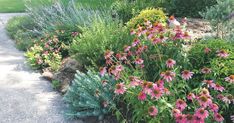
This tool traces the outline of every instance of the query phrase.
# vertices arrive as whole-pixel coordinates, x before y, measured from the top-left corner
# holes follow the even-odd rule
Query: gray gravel
[[[64,102],[62,101],[62,97],[56,92],[52,88],[49,82],[42,79],[40,74],[33,71],[27,66],[25,62],[24,53],[19,51],[15,48],[14,43],[7,35],[5,29],[5,24],[10,17],[15,16],[22,15],[20,14],[0,14],[0,123],[82,123],[82,121],[70,121],[65,119],[63,113],[65,106]]]

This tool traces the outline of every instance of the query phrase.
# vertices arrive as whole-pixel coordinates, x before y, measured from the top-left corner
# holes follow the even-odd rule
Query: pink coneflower
[[[162,90],[160,88],[156,87],[154,87],[151,93],[151,98],[159,99],[162,95]]]
[[[204,74],[208,74],[211,73],[211,69],[206,67],[205,67],[200,71]]]
[[[136,34],[135,30],[133,29],[131,29],[130,34],[132,35]]]
[[[229,56],[228,52],[222,49],[223,50],[218,50],[217,52],[217,56],[221,57],[222,58],[227,58]]]
[[[186,123],[186,115],[183,114],[179,114],[175,116],[176,123]]]
[[[203,108],[200,108],[195,111],[195,115],[200,118],[203,119],[207,118],[209,115],[208,111]]]
[[[173,68],[173,67],[176,63],[176,61],[172,59],[168,59],[166,62],[166,66],[169,68]]]
[[[187,96],[188,101],[189,100],[192,100],[196,97],[193,93],[189,93]]]
[[[135,64],[139,64],[139,65],[143,64],[144,60],[140,58],[136,58],[135,60]]]
[[[161,75],[165,81],[166,80],[168,82],[170,82],[174,79],[175,75],[175,73],[171,71],[165,71],[167,72],[162,72]]]
[[[224,86],[223,88],[220,84],[215,84],[214,88],[213,86],[214,90],[217,90],[221,92],[224,90]]]
[[[186,102],[184,100],[180,99],[179,98],[176,102],[176,108],[180,110],[181,111],[183,111],[187,106]]]
[[[158,111],[156,107],[155,106],[151,106],[150,108],[149,106],[148,112],[150,116],[156,116],[158,113]]]
[[[124,46],[124,52],[128,52],[131,48],[131,46]]]
[[[215,85],[213,80],[203,80],[203,82],[207,84],[208,87],[214,87]]]
[[[158,80],[156,83],[159,88],[164,88],[164,81],[162,80]]]
[[[215,121],[220,122],[221,122],[225,119],[222,117],[223,116],[218,113],[215,113],[214,116]]]
[[[193,123],[193,120],[194,116],[190,114],[186,114],[186,115],[185,119],[186,117],[186,123]]]
[[[182,72],[182,77],[184,80],[188,80],[191,79],[194,73],[189,71],[190,70],[185,70],[183,71]]]
[[[204,53],[209,54],[207,53],[211,52],[211,49],[207,47],[204,49]]]
[[[152,92],[153,84],[152,82],[147,82],[146,86],[143,88],[145,93],[148,94],[150,94]]]
[[[210,110],[214,112],[214,113],[218,112],[219,108],[217,104],[213,103],[209,105]]]
[[[225,97],[221,94],[218,94],[216,97],[221,100]]]
[[[223,96],[222,101],[228,104],[230,104],[232,101],[234,104],[234,97],[231,95],[229,95],[224,97]]]
[[[169,27],[172,27],[173,28],[177,26],[180,26],[180,23],[176,20],[174,16],[171,16],[168,21],[169,21]]]
[[[146,99],[147,95],[142,91],[138,94],[138,100],[143,101]]]
[[[105,59],[109,59],[114,53],[113,51],[107,50],[105,53]]]
[[[153,37],[152,42],[154,45],[157,44],[162,43],[162,40],[159,38],[154,38]]]
[[[132,76],[128,79],[130,79],[130,86],[132,87],[139,86],[141,81],[141,80],[134,76]]]
[[[187,31],[183,33],[183,38],[186,39],[190,39],[191,37]]]
[[[181,111],[178,109],[173,109],[172,112],[173,116],[175,117],[179,114],[181,114]]]
[[[166,95],[170,95],[171,94],[169,90],[170,89],[164,88],[163,90]]]
[[[232,83],[234,83],[234,75],[231,75],[227,77],[226,76],[225,81]]]
[[[183,39],[183,33],[178,31],[179,32],[176,32],[175,36],[173,38],[173,40],[182,39]]]
[[[204,119],[201,118],[195,115],[194,115],[193,119],[193,123],[205,123]]]
[[[103,76],[104,76],[106,72],[107,72],[106,67],[102,67],[98,70],[100,70],[100,75]]]
[[[118,95],[120,94],[124,94],[126,90],[126,88],[124,84],[125,83],[118,83],[120,84],[116,84],[115,90],[114,93]]]
[[[140,40],[138,39],[134,39],[133,44],[132,42],[132,47],[134,47],[140,43]]]
[[[234,121],[234,115],[231,115],[230,117],[232,121],[233,123]]]
[[[201,106],[205,108],[205,107],[209,106],[212,102],[212,100],[205,95],[202,95],[198,97],[198,101],[200,105]]]

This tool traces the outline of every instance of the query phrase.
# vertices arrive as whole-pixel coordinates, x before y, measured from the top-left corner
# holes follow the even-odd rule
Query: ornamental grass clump
[[[232,73],[225,77],[216,75],[212,69],[204,66],[194,69],[193,65],[188,57],[189,53],[187,47],[190,41],[191,36],[187,30],[176,23],[171,22],[167,25],[157,22],[153,23],[146,20],[143,26],[139,26],[130,32],[135,38],[131,43],[127,43],[123,51],[116,53],[110,50],[107,50],[104,55],[106,61],[106,65],[100,69],[100,74],[103,75],[107,72],[110,75],[114,77],[117,82],[114,91],[119,102],[126,104],[128,106],[117,107],[117,113],[119,120],[135,122],[148,122],[152,123],[161,122],[193,123],[202,122],[224,122],[224,114],[228,114],[229,120],[231,115],[227,109],[233,109],[233,92],[229,89],[233,88],[232,79]],[[225,49],[225,47],[215,51],[208,49],[203,52],[206,57],[211,53],[215,53],[215,57],[224,61],[228,59],[234,52]],[[219,98],[215,97],[219,94],[223,94],[227,95],[224,100],[224,96]],[[227,101],[226,106],[222,106],[224,101]],[[127,115],[118,115],[121,113],[126,114]],[[126,107],[129,112],[126,113]]]

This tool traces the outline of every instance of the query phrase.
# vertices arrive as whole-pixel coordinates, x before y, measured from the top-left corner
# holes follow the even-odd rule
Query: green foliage
[[[61,83],[57,80],[52,80],[52,85],[53,89],[57,90],[61,87]]]
[[[69,89],[65,95],[64,99],[69,105],[69,111],[65,113],[68,118],[82,118],[90,116],[96,116],[100,119],[102,119],[104,115],[110,112],[110,108],[115,105],[113,101],[113,91],[115,83],[115,80],[106,75],[103,77],[101,77],[95,73],[90,71],[89,70],[87,74],[85,74],[78,71],[73,82]]]
[[[17,17],[14,17],[8,21],[6,29],[7,29],[8,33],[9,36],[15,40],[16,40],[16,44],[19,49],[21,50],[25,50],[29,48],[29,47],[33,45],[31,39],[37,37],[37,34],[33,33],[32,31],[36,26],[34,25],[36,25],[33,21],[29,16],[21,16]]]
[[[210,22],[212,26],[214,31],[215,29],[217,36],[217,37],[222,38],[226,38],[230,39],[230,37],[233,33],[234,29],[234,23],[233,19],[228,19],[228,17],[233,11],[234,13],[234,1],[232,0],[217,0],[217,4],[210,7],[207,7],[205,12],[201,13],[202,17],[210,21]]]
[[[120,17],[119,18],[123,20],[123,22],[127,22],[134,16],[138,14],[139,14],[140,11],[144,9],[149,8],[160,7],[161,3],[160,1],[154,0],[118,0],[112,4],[112,9],[115,13],[116,14]]]
[[[86,27],[82,29],[84,31],[83,32],[80,36],[76,38],[71,46],[70,51],[71,55],[74,55],[75,59],[79,61],[79,63],[83,64],[84,65],[89,66],[93,64],[98,66],[98,67],[102,66],[105,62],[103,56],[105,51],[108,49],[115,51],[121,50],[125,43],[129,41],[132,37],[128,35],[128,31],[124,26],[123,28],[123,24],[119,23],[119,21],[114,20],[108,19],[110,20],[101,19],[94,21],[90,27]]]
[[[212,5],[216,4],[216,0],[173,0],[168,2],[170,3],[165,6],[167,10],[168,10],[170,14],[174,14],[175,16],[182,17],[200,17],[199,13],[200,11],[204,11],[206,7],[212,6]]]
[[[130,20],[127,24],[128,27],[131,28],[135,29],[138,26],[136,25],[140,25],[142,26],[146,20],[151,22],[152,23],[157,22],[155,21],[159,22],[164,23],[166,22],[166,18],[167,18],[164,12],[160,9],[144,9],[146,10],[142,10],[139,15],[138,15]]]
[[[34,46],[29,49],[26,53],[27,61],[34,69],[41,69],[49,67],[52,71],[57,71],[60,67],[61,62],[62,58],[62,51],[64,48],[62,47],[66,46],[54,35],[50,36],[44,38],[36,40]]]

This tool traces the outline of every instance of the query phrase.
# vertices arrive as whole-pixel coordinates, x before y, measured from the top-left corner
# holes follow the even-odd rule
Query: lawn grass
[[[20,12],[24,12],[26,7],[25,6],[25,0],[0,0],[0,13],[7,13]],[[41,2],[46,3],[50,3],[48,2],[52,0],[28,0],[26,1],[31,1],[33,5],[39,5]]]

